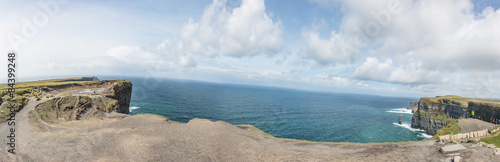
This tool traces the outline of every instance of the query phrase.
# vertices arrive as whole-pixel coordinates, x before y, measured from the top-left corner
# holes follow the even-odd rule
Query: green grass
[[[431,119],[436,120],[440,120],[444,122],[451,122],[457,120],[453,118],[448,115],[438,115],[436,116],[431,116]]]
[[[454,95],[447,95],[447,96],[429,97],[422,97],[426,100],[437,102],[440,100],[446,99],[460,103],[462,106],[467,107],[469,102],[474,102],[483,103],[491,105],[500,107],[500,100],[490,99],[485,99],[471,98],[467,98]]]
[[[484,142],[489,144],[493,144],[498,148],[500,148],[500,134],[495,135],[497,136],[487,137],[482,139],[479,141]]]
[[[110,81],[79,81],[77,80],[82,80],[84,78],[68,78],[66,79],[59,79],[45,80],[26,82],[19,82],[14,85],[16,95],[19,95],[30,94],[33,89],[34,89],[35,94],[34,95],[36,96],[41,94],[39,90],[41,89],[45,89],[48,87],[67,85],[74,85],[87,86],[97,84],[102,84]],[[0,85],[0,92],[1,96],[7,95],[8,92],[7,92],[10,87],[5,83],[1,84]],[[131,82],[126,80],[115,80],[115,82],[118,82],[124,84],[131,84]]]
[[[460,131],[461,133],[461,129],[458,124],[458,120],[456,120],[452,122],[445,127],[440,129],[431,139],[434,140],[439,140],[439,136],[445,135],[452,134],[454,135],[459,133]]]

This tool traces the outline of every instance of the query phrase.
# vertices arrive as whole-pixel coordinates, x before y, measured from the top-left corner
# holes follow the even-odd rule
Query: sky
[[[149,78],[165,78],[195,80],[224,83],[261,85],[324,92],[355,93],[388,96],[415,97],[446,95],[457,95],[480,98],[500,98],[500,1],[490,0],[292,0],[191,0],[187,1],[169,0],[124,1],[112,0],[49,0],[26,1],[0,0],[0,49],[6,55],[10,50],[18,53],[16,71],[18,81],[54,78],[60,76],[133,76]],[[7,76],[7,68],[0,70],[1,75]],[[2,64],[7,65],[7,59],[2,59]]]

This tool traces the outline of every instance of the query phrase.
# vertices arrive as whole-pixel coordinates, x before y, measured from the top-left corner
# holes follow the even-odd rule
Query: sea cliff
[[[425,130],[427,134],[435,135],[438,130],[446,126],[457,119],[471,117],[471,112],[474,111],[476,117],[479,117],[483,120],[489,122],[493,119],[500,119],[500,101],[496,100],[484,99],[464,98],[457,96],[438,96],[436,97],[423,97],[419,100],[417,108],[413,115],[411,127],[420,129]]]

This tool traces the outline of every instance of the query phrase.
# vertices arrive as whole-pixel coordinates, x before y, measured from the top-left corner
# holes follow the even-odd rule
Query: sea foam
[[[409,110],[405,108],[396,108],[398,109],[393,109],[385,112],[395,113],[404,114],[413,114],[412,111],[413,110]]]
[[[418,129],[412,128],[410,124],[404,123],[400,124],[396,123],[393,123],[394,125],[402,127],[409,130],[413,132],[422,132],[418,135],[421,137],[428,138],[429,140],[432,136],[425,133],[425,130]]]
[[[141,107],[129,107],[130,111],[131,112],[133,111],[131,110],[139,109]]]

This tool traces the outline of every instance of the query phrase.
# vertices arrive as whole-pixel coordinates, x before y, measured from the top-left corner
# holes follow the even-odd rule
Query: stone
[[[500,155],[500,148],[496,148],[494,152],[494,155]]]
[[[483,142],[480,142],[481,146],[483,147],[487,147],[488,144]]]
[[[442,147],[441,147],[440,151],[444,154],[454,152],[461,150],[467,149],[462,145],[460,144],[452,144],[454,145],[449,145]]]
[[[445,156],[447,157],[451,157],[458,156],[461,154],[459,153],[454,153],[450,154],[446,154]]]
[[[487,147],[493,149],[497,147],[493,144],[488,144]]]
[[[459,162],[463,159],[459,156],[454,156],[453,161],[454,162]]]
[[[453,157],[449,157],[444,160],[441,161],[443,162],[453,162]]]

